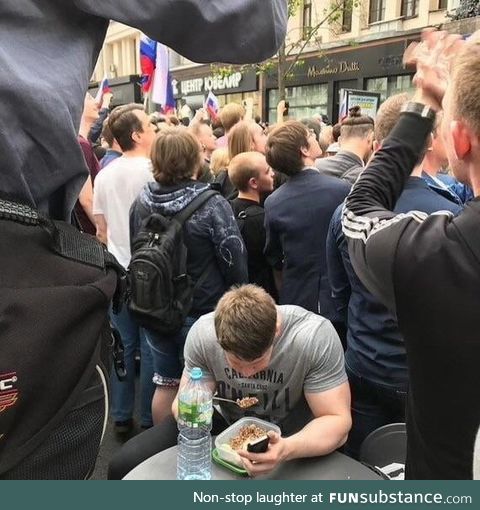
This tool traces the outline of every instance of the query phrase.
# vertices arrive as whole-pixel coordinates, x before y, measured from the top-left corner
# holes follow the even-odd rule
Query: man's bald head
[[[249,188],[249,182],[251,178],[259,179],[262,174],[265,173],[268,166],[264,155],[258,152],[245,152],[237,155],[231,160],[228,169],[228,175],[231,181],[240,192],[246,192]]]

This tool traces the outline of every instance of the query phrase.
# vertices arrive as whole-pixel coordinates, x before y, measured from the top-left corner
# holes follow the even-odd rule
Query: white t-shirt
[[[101,214],[105,217],[107,224],[107,248],[117,259],[122,266],[127,268],[131,259],[129,225],[129,212],[132,204],[146,184],[153,181],[152,166],[150,159],[142,157],[127,157],[123,156],[113,161],[96,176],[93,200],[93,214]]]

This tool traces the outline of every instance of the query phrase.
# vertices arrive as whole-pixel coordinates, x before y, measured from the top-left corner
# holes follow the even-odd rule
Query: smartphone
[[[287,101],[285,101],[285,109],[283,114],[284,116],[288,116],[289,112],[289,102]]]
[[[267,451],[269,443],[269,437],[270,436],[266,435],[264,436],[259,438],[247,444],[247,450],[248,452],[257,453],[263,453]]]

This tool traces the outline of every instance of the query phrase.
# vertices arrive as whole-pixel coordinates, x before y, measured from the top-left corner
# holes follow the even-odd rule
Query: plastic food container
[[[215,441],[215,445],[219,457],[225,461],[236,466],[243,467],[243,464],[239,455],[229,447],[229,443],[232,438],[238,435],[239,432],[242,427],[250,425],[255,425],[267,431],[273,431],[281,434],[280,428],[276,425],[266,421],[253,417],[245,417],[240,419],[216,437]]]

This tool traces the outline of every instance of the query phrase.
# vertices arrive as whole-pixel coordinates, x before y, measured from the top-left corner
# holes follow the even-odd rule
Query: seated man
[[[241,452],[245,467],[252,476],[268,473],[283,461],[296,458],[325,455],[344,445],[351,425],[350,408],[350,392],[345,372],[342,346],[334,328],[326,319],[295,306],[276,306],[272,298],[262,289],[253,285],[246,285],[227,292],[218,303],[215,312],[203,316],[192,326],[185,344],[185,370],[189,371],[194,367],[201,367],[205,374],[212,378],[212,390],[216,390],[219,396],[233,399],[253,396],[259,399],[258,405],[249,409],[248,414],[279,424],[283,436],[270,432],[270,444],[267,452],[260,454]],[[160,424],[134,438],[128,442],[110,464],[109,478],[122,478],[139,463],[154,454],[176,444],[178,431],[175,419],[169,418]],[[215,413],[212,433],[217,434],[247,413],[234,404],[221,402],[220,407],[224,419]],[[177,416],[177,399],[171,408]],[[185,371],[179,386],[186,383]]]

